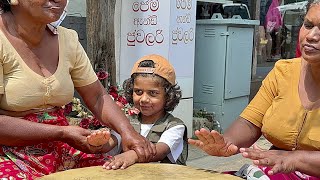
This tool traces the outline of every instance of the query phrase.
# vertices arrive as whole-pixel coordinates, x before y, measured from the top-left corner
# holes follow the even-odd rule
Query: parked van
[[[222,4],[223,10],[223,17],[226,18],[233,18],[233,16],[238,15],[242,18],[240,19],[251,19],[250,16],[250,14],[248,8],[245,4],[239,3],[234,3],[230,4]]]
[[[222,4],[214,3],[202,2],[198,2],[197,5],[197,13],[196,19],[211,19],[216,17],[216,14],[221,14],[221,15],[224,19],[237,17],[243,19],[250,19],[250,14],[247,5],[242,3],[230,3]]]

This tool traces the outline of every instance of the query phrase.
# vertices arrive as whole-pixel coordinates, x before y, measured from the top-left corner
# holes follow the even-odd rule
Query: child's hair
[[[158,82],[160,86],[164,88],[166,95],[166,103],[164,107],[165,111],[173,111],[178,104],[181,98],[182,94],[179,86],[175,82],[175,73],[173,68],[171,64],[164,58],[158,55],[148,55],[150,56],[145,56],[136,62],[131,74],[131,78],[124,81],[123,86],[125,96],[128,102],[132,104],[133,102],[133,91],[134,81],[138,76],[154,78],[154,80]]]
[[[11,9],[10,4],[8,0],[0,0],[0,15],[2,11],[3,12],[7,12],[12,10]]]

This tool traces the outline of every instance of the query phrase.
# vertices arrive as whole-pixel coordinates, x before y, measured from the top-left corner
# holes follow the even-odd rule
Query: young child
[[[131,118],[130,121],[134,128],[143,136],[155,144],[157,153],[150,161],[154,162],[173,163],[185,165],[187,157],[187,130],[182,120],[179,119],[170,114],[178,104],[181,97],[181,92],[180,88],[176,83],[176,78],[174,69],[170,63],[164,57],[157,55],[149,55],[143,57],[135,63],[131,73],[131,77],[125,81],[123,85],[128,102],[133,103],[136,108],[140,111],[138,118]],[[109,169],[124,169],[138,161],[138,157],[135,151],[131,150],[117,155],[111,160],[109,160],[104,164],[104,168]]]

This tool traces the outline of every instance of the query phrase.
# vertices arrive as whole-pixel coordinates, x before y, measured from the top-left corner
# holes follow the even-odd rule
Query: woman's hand
[[[233,155],[238,152],[238,147],[231,143],[227,142],[221,134],[216,131],[212,130],[211,132],[203,128],[202,129],[195,131],[195,135],[199,138],[199,140],[195,140],[191,139],[188,140],[189,143],[196,146],[200,148],[208,154],[214,156],[225,156],[225,157]]]
[[[82,128],[78,126],[62,126],[63,130],[63,132],[62,141],[67,143],[71,146],[83,152],[88,153],[94,154],[95,153],[102,153],[103,151],[103,146],[95,147],[90,145],[87,140],[87,135],[88,137],[91,133],[90,130]]]
[[[88,137],[87,135],[87,140],[90,145],[95,146],[102,146],[108,143],[111,137],[111,134],[109,130],[104,128],[102,129],[91,131],[91,133]]]
[[[253,148],[240,148],[240,152],[241,152],[243,157],[247,158],[252,159],[254,164],[260,166],[265,166],[272,167],[272,168],[269,172],[268,170],[268,175],[273,175],[279,173],[288,173],[296,171],[296,162],[297,156],[295,151],[274,150],[263,150],[258,147],[254,144]]]
[[[150,162],[150,161],[156,154],[156,149],[155,145],[142,136],[140,135],[135,131],[131,132],[133,133],[129,133],[121,134],[122,140],[122,146],[124,151],[133,150],[135,151],[138,156],[139,159],[138,162]]]
[[[138,161],[138,157],[135,151],[133,150],[129,150],[129,151],[119,154],[106,161],[104,165],[103,164],[103,168],[109,170],[124,169],[132,165]]]

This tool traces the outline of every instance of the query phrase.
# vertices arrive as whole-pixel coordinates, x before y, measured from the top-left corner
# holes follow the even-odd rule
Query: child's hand
[[[130,166],[134,164],[138,161],[138,157],[135,151],[133,150],[132,150],[119,154],[108,160],[107,160],[103,166],[104,169],[111,170],[121,169],[125,169]]]

